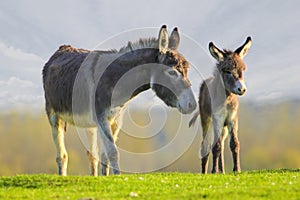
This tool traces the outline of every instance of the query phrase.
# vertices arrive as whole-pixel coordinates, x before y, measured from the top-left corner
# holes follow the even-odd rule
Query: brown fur
[[[193,125],[200,114],[201,118],[201,122],[203,133],[203,139],[201,147],[202,173],[207,173],[208,167],[208,161],[209,151],[212,150],[213,156],[213,167],[212,172],[216,173],[220,172],[225,174],[224,167],[224,141],[228,133],[230,134],[230,146],[232,153],[234,166],[233,171],[238,172],[240,171],[240,166],[239,153],[240,145],[238,139],[238,113],[239,103],[236,95],[243,95],[246,90],[243,74],[246,69],[246,65],[241,59],[246,55],[251,44],[251,39],[249,36],[244,44],[234,52],[226,50],[222,51],[215,47],[213,43],[209,43],[210,54],[218,61],[214,76],[204,81],[201,85],[199,95],[199,110],[190,121],[189,126]],[[209,134],[213,135],[212,148]]]

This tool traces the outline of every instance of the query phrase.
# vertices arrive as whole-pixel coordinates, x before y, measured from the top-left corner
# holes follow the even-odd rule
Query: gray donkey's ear
[[[214,42],[210,42],[209,45],[209,50],[212,56],[218,61],[219,61],[219,62],[224,60],[224,52],[216,47],[213,43]]]
[[[159,47],[159,52],[163,54],[165,54],[168,48],[169,44],[169,38],[167,30],[167,26],[165,25],[163,25],[160,30],[158,39]]]
[[[242,46],[235,50],[235,54],[236,53],[242,58],[247,54],[250,47],[252,43],[252,40],[250,36],[248,37],[247,37],[246,41]]]
[[[169,48],[173,50],[177,50],[179,46],[180,40],[179,31],[178,33],[178,29],[179,28],[175,27],[172,32],[169,39]]]

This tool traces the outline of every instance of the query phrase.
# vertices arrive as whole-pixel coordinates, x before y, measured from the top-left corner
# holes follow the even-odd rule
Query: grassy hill
[[[237,174],[216,175],[210,174],[206,175],[187,173],[161,173],[139,174],[130,174],[118,176],[99,177],[79,176],[60,177],[56,175],[26,175],[8,176],[0,177],[0,199],[76,199],[85,200],[108,199],[207,199],[299,199],[300,189],[300,170],[266,170],[262,171],[250,171]]]

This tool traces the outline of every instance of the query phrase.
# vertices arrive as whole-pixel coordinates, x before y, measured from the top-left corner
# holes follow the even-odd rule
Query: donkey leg
[[[203,136],[204,137],[201,145],[201,153],[200,151],[201,155],[200,154],[201,158],[201,162],[202,172],[204,174],[206,174],[208,170],[208,162],[209,154],[211,150],[211,147],[210,142],[207,137]],[[205,134],[206,136],[208,135],[206,134]]]
[[[67,174],[68,155],[66,150],[64,140],[64,136],[66,129],[66,123],[59,118],[56,114],[54,114],[50,117],[51,121],[52,133],[53,140],[55,144],[57,153],[56,157],[56,161],[58,166],[58,174],[64,176],[68,175]]]
[[[213,156],[213,164],[212,173],[218,173],[219,171],[219,162],[221,154],[222,148],[222,134],[224,122],[222,119],[223,118],[215,117],[214,116],[213,123],[213,129],[214,127],[213,133],[214,131],[213,138],[214,136],[212,152]]]
[[[98,172],[99,154],[99,150],[97,140],[97,136],[98,132],[97,128],[89,128],[91,129],[87,129],[89,139],[90,143],[90,148],[87,152],[88,157],[90,164],[90,172],[92,176],[98,176]]]
[[[101,175],[106,176],[110,175],[109,174],[109,161],[107,155],[106,155],[104,147],[101,150]]]
[[[102,175],[109,175],[109,161],[106,154],[104,149],[102,149],[101,154],[101,171]],[[112,121],[111,124],[111,129],[114,141],[116,141],[120,128],[120,123],[122,122],[119,122],[119,125],[116,121]]]
[[[240,164],[239,152],[240,150],[240,144],[238,138],[238,120],[236,119],[230,128],[230,146],[232,154],[234,167],[233,166],[233,171],[235,172],[239,172],[241,171]]]
[[[218,173],[219,171],[219,158],[220,160],[222,146],[221,141],[219,138],[215,143],[212,149],[213,159],[213,164],[212,173]]]
[[[104,152],[106,155],[113,170],[113,174],[120,174],[119,163],[119,152],[118,152],[116,144],[115,144],[111,129],[109,121],[104,117],[103,117],[99,119],[98,118],[99,126],[99,132]]]
[[[200,171],[204,174],[206,174],[208,171],[208,164],[209,152],[208,154],[202,157],[201,159],[201,163],[202,171]]]
[[[226,127],[224,127],[222,133],[221,138],[220,136],[221,144],[221,153],[220,155],[218,165],[219,163],[219,172],[225,174],[224,161],[224,142],[228,134],[228,128]]]
[[[208,164],[209,156],[211,149],[211,125],[212,127],[211,118],[209,117],[204,116],[206,115],[201,115],[201,121],[203,133],[203,140],[201,144],[201,148],[200,155],[201,161],[202,173],[205,174],[208,172]]]

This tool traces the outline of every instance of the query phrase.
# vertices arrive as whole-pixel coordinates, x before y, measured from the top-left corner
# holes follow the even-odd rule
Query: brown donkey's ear
[[[209,45],[209,50],[212,56],[218,61],[219,61],[219,62],[224,60],[224,52],[216,47],[213,43],[214,42],[210,42]]]
[[[173,50],[177,50],[179,46],[180,41],[180,37],[178,32],[178,28],[176,27],[175,27],[172,32],[169,39],[169,48]]]
[[[242,46],[235,50],[235,54],[236,53],[242,58],[247,54],[250,47],[252,43],[252,40],[250,36],[248,37],[247,37],[246,41]]]
[[[159,52],[163,54],[165,54],[169,45],[169,38],[167,30],[167,26],[165,25],[163,25],[160,30],[158,39],[159,47]]]

